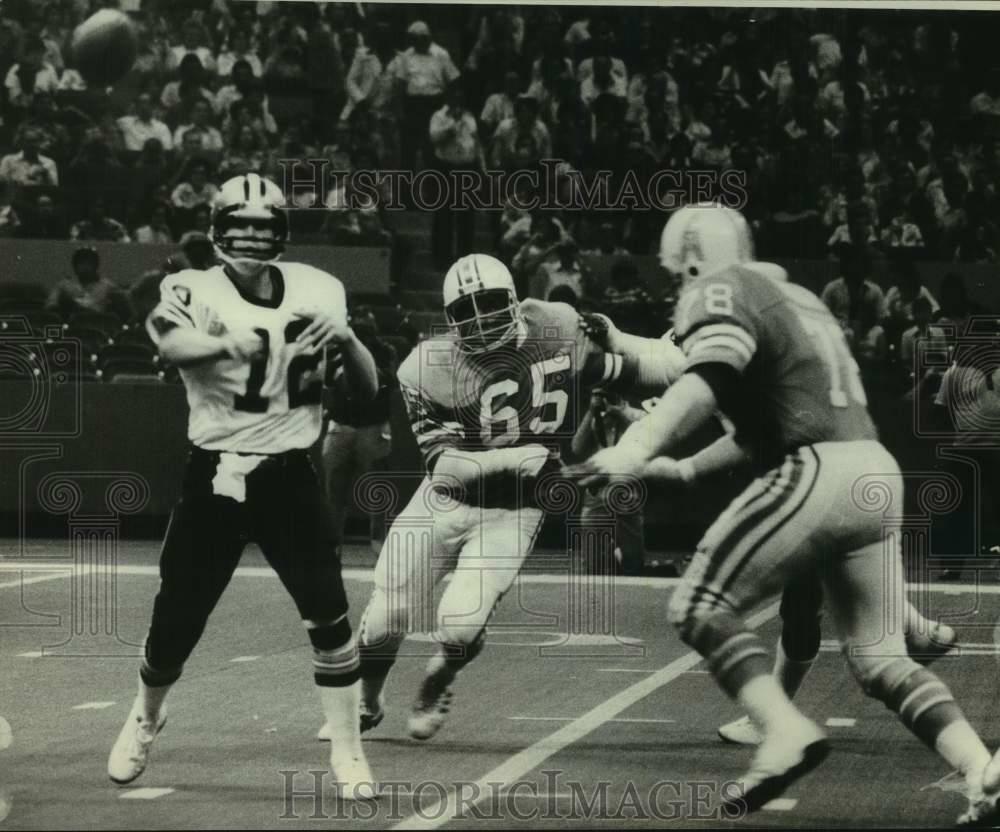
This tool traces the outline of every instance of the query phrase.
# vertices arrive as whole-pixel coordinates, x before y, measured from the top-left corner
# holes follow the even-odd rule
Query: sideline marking
[[[76,566],[67,560],[7,558],[0,557],[0,572],[59,572],[54,574],[20,578],[0,584],[0,588],[19,586],[25,584],[83,575],[95,571],[93,566]],[[1000,595],[1000,585],[987,584],[983,585],[940,583],[907,583],[907,589],[912,592],[920,591],[956,594]],[[651,589],[678,586],[680,578],[652,576],[609,576],[611,584],[617,587],[638,587]],[[568,577],[568,572],[546,574],[529,572],[518,575],[518,581],[527,584],[541,584],[564,585]],[[159,576],[159,565],[138,565],[118,564],[114,570],[118,576]],[[266,566],[240,566],[235,571],[234,576],[278,578],[272,569]],[[369,582],[373,579],[374,567],[350,567],[342,570],[344,579]]]
[[[163,787],[159,788],[153,787],[141,787],[126,791],[121,794],[119,799],[125,800],[128,799],[155,799],[173,793],[176,789]]]
[[[628,718],[618,717],[605,721],[616,723],[645,723],[668,724],[676,724],[676,720],[655,718]],[[570,722],[576,719],[576,717],[551,716],[508,716],[507,719],[514,721],[557,721]]]

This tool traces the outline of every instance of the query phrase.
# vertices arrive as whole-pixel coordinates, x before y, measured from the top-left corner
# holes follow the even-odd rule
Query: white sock
[[[353,754],[360,751],[361,743],[359,721],[359,712],[361,692],[361,681],[356,681],[350,685],[343,687],[318,687],[322,705],[330,735],[331,747],[331,754],[343,753],[348,750]]]
[[[785,693],[778,681],[773,675],[762,675],[754,678],[744,685],[737,694],[737,698],[755,724],[766,734],[781,732],[790,722],[794,724],[804,718]]]
[[[803,660],[793,660],[788,657],[779,638],[776,648],[776,657],[774,669],[774,674],[784,691],[790,699],[794,697],[814,663],[815,659]]]
[[[979,778],[991,757],[989,752],[971,725],[965,719],[950,723],[937,737],[935,743],[935,751],[954,768],[963,774],[970,785],[978,786]]]
[[[156,687],[148,686],[142,679],[140,674],[138,685],[138,702],[142,721],[155,725],[159,718],[165,699],[173,684]]]

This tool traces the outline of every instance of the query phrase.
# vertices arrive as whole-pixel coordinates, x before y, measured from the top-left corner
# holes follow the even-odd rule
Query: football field
[[[65,541],[0,548],[0,712],[13,726],[13,742],[0,755],[0,826],[11,829],[144,828],[544,828],[649,826],[800,827],[949,827],[965,802],[951,773],[879,704],[861,695],[832,641],[828,641],[797,700],[805,712],[827,727],[835,750],[827,762],[759,814],[742,820],[722,816],[715,807],[720,791],[742,774],[752,751],[720,743],[715,728],[738,713],[666,621],[666,603],[677,581],[663,578],[587,579],[561,571],[561,558],[539,555],[499,607],[484,654],[458,679],[450,718],[435,739],[420,744],[406,735],[406,716],[431,645],[411,638],[387,685],[387,718],[365,740],[372,769],[385,788],[379,803],[341,803],[325,769],[327,746],[313,738],[322,718],[311,676],[311,651],[293,604],[255,549],[250,548],[169,702],[169,718],[144,776],[126,788],[115,787],[105,775],[106,757],[134,697],[139,651],[157,586],[156,542],[122,543],[114,565],[92,558],[73,567]],[[1000,617],[1000,587],[965,584],[918,586],[913,597],[924,612],[956,625],[964,647],[935,666],[992,749],[1000,742],[995,624]],[[358,546],[348,554],[346,571],[352,622],[356,624],[370,589],[372,556]],[[770,644],[778,633],[777,605],[769,605],[752,618]]]

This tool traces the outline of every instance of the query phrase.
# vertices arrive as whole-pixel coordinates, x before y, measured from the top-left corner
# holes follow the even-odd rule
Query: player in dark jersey
[[[767,648],[739,616],[777,593],[795,576],[810,571],[820,574],[847,661],[865,692],[893,710],[910,730],[966,777],[970,803],[960,823],[995,821],[1000,790],[1000,755],[993,760],[943,682],[906,655],[903,618],[905,585],[901,558],[896,548],[903,497],[902,478],[894,458],[878,443],[856,367],[840,328],[820,300],[804,288],[774,278],[772,265],[754,263],[749,228],[741,215],[725,207],[698,205],[679,210],[667,224],[661,244],[662,264],[685,281],[675,320],[676,333],[686,356],[685,371],[647,418],[629,428],[615,447],[601,451],[581,466],[584,484],[596,484],[620,474],[639,474],[720,408],[735,424],[735,441],[771,467],[728,506],[707,532],[670,603],[670,617],[684,640],[702,654],[720,686],[746,709],[764,736],[738,792],[723,796],[723,803],[754,812],[827,757],[829,747],[823,731],[794,706],[770,671]]]
[[[637,338],[610,327],[598,337],[569,305],[529,300],[518,302],[509,270],[492,256],[476,254],[461,258],[446,274],[443,293],[450,333],[421,342],[402,364],[397,374],[414,433],[428,472],[409,504],[395,517],[376,566],[374,591],[363,616],[359,636],[362,665],[362,731],[376,726],[383,716],[382,689],[407,630],[432,631],[440,647],[430,661],[408,724],[411,737],[427,740],[439,730],[449,706],[451,681],[481,650],[487,621],[530,553],[546,508],[546,472],[559,473],[559,444],[570,439],[589,402],[589,388],[599,385],[613,389],[663,391],[684,361],[679,349],[667,340]],[[454,573],[435,610],[433,588],[447,573]]]
[[[349,622],[332,517],[307,452],[319,438],[322,422],[321,397],[326,345],[339,352],[349,384],[360,395],[374,397],[377,382],[374,361],[349,328],[343,286],[336,278],[308,265],[278,262],[288,232],[280,188],[254,173],[224,183],[213,213],[213,237],[220,264],[203,271],[186,270],[163,280],[160,300],[147,324],[164,360],[179,367],[188,394],[191,449],[180,500],[172,514],[161,552],[159,585],[139,676],[139,693],[108,759],[108,774],[119,785],[131,782],[144,772],[154,739],[166,721],[165,699],[202,634],[207,621],[236,568],[248,538],[257,542],[296,604],[312,645],[314,676],[331,736],[330,764],[344,798],[370,798],[375,791],[358,732],[359,656]]]

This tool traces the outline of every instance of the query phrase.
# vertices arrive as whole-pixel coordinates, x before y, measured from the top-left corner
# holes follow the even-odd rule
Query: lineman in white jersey
[[[333,736],[330,763],[344,798],[370,797],[375,787],[361,746],[357,717],[359,702],[359,654],[349,623],[332,518],[307,453],[321,433],[321,393],[327,347],[340,353],[348,382],[360,397],[374,396],[377,386],[375,363],[348,326],[344,287],[335,277],[308,265],[277,262],[289,234],[282,193],[275,184],[252,173],[225,182],[213,212],[213,240],[220,264],[203,271],[185,270],[161,282],[161,301],[148,318],[148,328],[164,360],[179,367],[187,391],[191,448],[180,501],[173,511],[160,558],[161,579],[140,670],[138,696],[108,759],[108,774],[119,785],[134,781],[145,769],[152,743],[166,721],[164,699],[181,672],[237,565],[247,539],[256,541],[296,604],[312,644],[314,671],[326,721]]]

